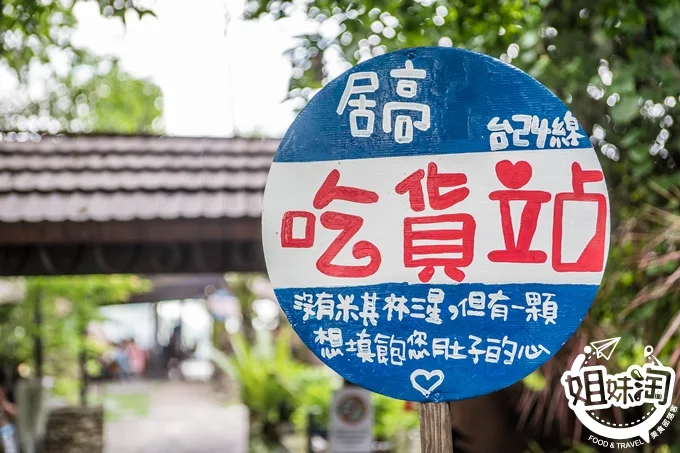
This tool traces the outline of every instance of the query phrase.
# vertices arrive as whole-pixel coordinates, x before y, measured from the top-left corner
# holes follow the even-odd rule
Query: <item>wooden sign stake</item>
[[[420,433],[421,439],[421,453],[452,453],[453,449],[452,432],[452,428],[449,404],[446,402],[428,402],[419,404]]]

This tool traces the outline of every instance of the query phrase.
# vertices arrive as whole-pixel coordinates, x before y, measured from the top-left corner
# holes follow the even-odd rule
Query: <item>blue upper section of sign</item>
[[[499,132],[507,137],[507,145],[495,148],[504,150],[553,149],[559,146],[550,140],[555,136],[561,148],[591,147],[587,136],[580,126],[576,125],[578,137],[567,143],[560,131],[565,129],[553,121],[563,122],[567,108],[557,97],[535,80],[515,67],[493,58],[466,50],[436,47],[424,47],[402,50],[371,59],[349,70],[331,82],[311,100],[299,115],[283,139],[274,160],[280,162],[300,162],[491,151],[489,122],[496,116]],[[400,114],[411,118],[412,140],[398,143],[394,136]],[[424,130],[418,129],[418,122],[422,120],[422,111],[405,104],[390,104],[395,109],[386,108],[387,104],[398,102],[429,106],[429,126]],[[350,126],[354,110],[358,129],[371,131],[370,135],[353,136]],[[512,120],[514,115],[536,116],[538,121],[535,125]],[[412,65],[411,77],[401,77],[409,60]],[[355,88],[347,98],[342,99],[348,83]],[[390,131],[386,133],[383,121],[386,113]],[[351,75],[363,73],[352,85]],[[361,95],[366,96],[362,113]],[[368,117],[372,117],[373,125],[369,128]],[[545,120],[543,130],[541,134],[541,120]],[[414,88],[416,94],[409,98]]]

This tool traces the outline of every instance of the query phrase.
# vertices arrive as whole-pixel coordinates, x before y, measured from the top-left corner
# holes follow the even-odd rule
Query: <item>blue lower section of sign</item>
[[[275,290],[279,302],[289,320],[301,338],[321,360],[351,382],[376,392],[400,399],[414,401],[435,401],[458,400],[493,392],[519,381],[556,353],[581,323],[598,290],[598,285],[552,284],[482,284],[468,283],[449,285],[388,283],[376,285],[326,288],[288,288]]]

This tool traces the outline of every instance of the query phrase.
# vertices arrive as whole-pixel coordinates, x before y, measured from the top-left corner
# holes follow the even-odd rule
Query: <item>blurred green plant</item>
[[[254,315],[252,307],[253,303],[258,297],[253,290],[253,286],[258,279],[262,276],[255,273],[228,273],[224,277],[228,287],[237,299],[239,303],[241,318],[241,328],[247,341],[251,342],[255,341],[255,331],[253,327],[253,319]]]
[[[224,372],[238,382],[241,401],[250,411],[251,436],[258,437],[272,447],[281,445],[281,440],[277,425],[285,419],[288,411],[293,407],[294,395],[291,386],[293,378],[303,365],[292,360],[290,349],[290,331],[281,333],[277,340],[274,348],[264,348],[249,343],[243,334],[238,333],[231,336],[233,355],[229,356],[213,347],[212,354],[213,361]]]
[[[329,423],[329,414],[333,393],[342,386],[342,379],[325,367],[304,363],[294,359],[290,348],[293,332],[289,326],[284,326],[276,338],[274,348],[258,345],[259,341],[271,341],[271,337],[259,335],[255,344],[249,344],[241,333],[232,335],[233,356],[214,349],[212,354],[215,365],[239,382],[241,401],[250,411],[251,433],[271,449],[281,445],[281,424],[290,421],[298,431],[304,433],[308,428],[308,415],[313,412],[315,425],[325,430]],[[404,402],[375,394],[372,398],[375,410],[374,434],[376,439],[397,443],[404,434],[418,426],[418,415],[416,410],[406,410]]]
[[[161,113],[162,105],[161,93],[156,85],[146,80],[135,79],[120,69],[117,59],[107,56],[98,56],[73,44],[72,37],[77,26],[74,9],[78,4],[87,3],[97,4],[103,17],[111,17],[124,23],[132,15],[143,17],[154,13],[136,0],[3,0],[0,4],[0,72],[3,76],[4,88],[12,92],[0,99],[0,131],[13,131],[38,133],[85,132],[116,133],[162,133]]]
[[[409,409],[409,404],[403,401],[394,399],[378,394],[373,394],[372,399],[374,406],[374,435],[376,440],[381,441],[388,441],[393,444],[398,445],[403,445],[405,441],[405,436],[410,432],[419,427],[419,419],[417,407]]]
[[[44,374],[56,377],[55,393],[74,403],[77,395],[78,370],[77,361],[79,353],[84,345],[89,356],[97,356],[101,351],[101,346],[89,340],[83,345],[83,333],[91,321],[101,319],[98,310],[100,305],[125,302],[131,295],[149,290],[150,282],[135,275],[92,275],[88,276],[31,277],[25,279],[25,294],[23,302],[13,305],[0,305],[0,358],[12,363],[33,364],[34,337],[39,334],[42,339],[44,352]],[[35,310],[39,299],[42,316],[42,325],[35,324]]]
[[[339,376],[328,373],[328,369],[307,365],[301,370],[294,383],[295,391],[295,407],[292,417],[292,421],[296,428],[301,432],[306,432],[308,428],[308,415],[313,414],[315,424],[324,430],[328,428],[330,421],[330,407],[334,392],[340,388],[342,384],[342,380]]]

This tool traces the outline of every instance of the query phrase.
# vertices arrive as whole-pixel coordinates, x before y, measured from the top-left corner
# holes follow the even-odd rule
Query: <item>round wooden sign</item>
[[[268,272],[280,304],[299,336],[321,360],[351,382],[381,394],[412,401],[456,400],[489,393],[519,381],[557,352],[581,322],[594,299],[603,274],[609,243],[608,197],[600,165],[588,137],[566,106],[537,81],[511,65],[481,54],[456,49],[429,47],[403,50],[377,57],[354,67],[324,87],[297,117],[282,141],[271,168],[264,197],[263,240]]]

